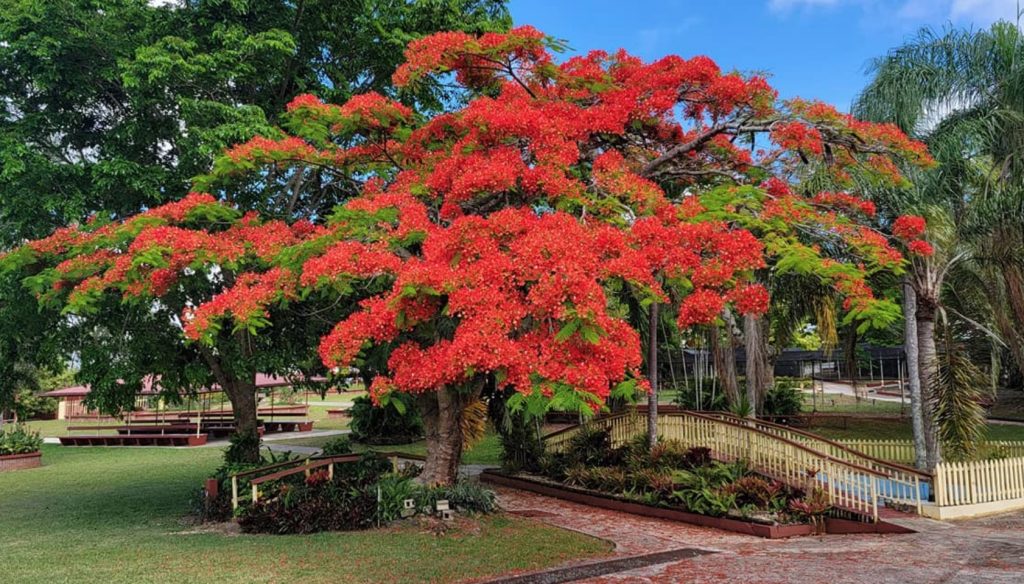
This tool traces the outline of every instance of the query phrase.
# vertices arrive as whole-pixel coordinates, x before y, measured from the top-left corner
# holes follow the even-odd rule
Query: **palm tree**
[[[972,390],[978,376],[964,372],[964,361],[957,358],[953,333],[964,326],[997,339],[996,345],[1007,348],[1020,371],[1024,371],[1024,351],[1018,334],[1024,324],[1024,257],[1012,237],[1020,237],[1024,220],[1024,36],[1017,25],[999,21],[988,30],[968,31],[951,29],[941,32],[924,29],[915,38],[871,63],[872,80],[855,102],[854,114],[863,119],[891,122],[910,135],[926,142],[939,164],[935,169],[913,174],[914,188],[876,193],[880,205],[891,214],[918,213],[929,218],[929,238],[936,250],[934,257],[915,259],[909,269],[905,308],[916,305],[915,314],[907,314],[909,334],[916,328],[918,374],[923,398],[919,403],[923,418],[915,422],[915,442],[926,447],[925,466],[932,467],[940,460],[940,442],[951,445],[960,453],[984,423],[979,409],[967,407],[970,400],[954,399],[949,387],[960,387],[960,396]],[[950,280],[962,281],[985,270],[1001,274],[987,285],[987,302],[972,301],[968,311],[956,310]],[[936,319],[943,324],[942,351],[936,349]],[[1009,311],[1003,309],[1002,299],[1008,299]],[[908,349],[913,349],[912,339],[906,338]],[[976,309],[988,307],[982,315]],[[1003,245],[993,245],[993,237]]]

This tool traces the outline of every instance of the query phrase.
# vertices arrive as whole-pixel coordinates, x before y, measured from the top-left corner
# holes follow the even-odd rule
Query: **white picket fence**
[[[1008,459],[967,462],[950,462],[937,465],[933,479],[933,485],[936,504],[941,507],[946,506],[969,505],[1011,500],[1024,498],[1024,458],[1006,458]]]

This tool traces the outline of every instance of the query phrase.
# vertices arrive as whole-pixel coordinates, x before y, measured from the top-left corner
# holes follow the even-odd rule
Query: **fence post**
[[[231,479],[232,483],[232,506],[233,510],[238,509],[238,481],[237,476],[232,475]]]
[[[870,476],[870,496],[871,500],[873,521],[877,523],[879,518],[878,513],[878,504],[877,487],[878,477],[874,476]]]
[[[254,504],[258,501],[259,492],[258,489],[258,485],[254,484],[252,486],[252,500]]]

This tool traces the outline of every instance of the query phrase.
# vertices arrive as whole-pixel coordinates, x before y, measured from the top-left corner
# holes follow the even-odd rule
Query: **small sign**
[[[448,500],[438,500],[436,503],[436,511],[446,511],[450,509]]]

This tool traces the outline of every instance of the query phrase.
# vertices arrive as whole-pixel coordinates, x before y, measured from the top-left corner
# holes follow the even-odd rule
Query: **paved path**
[[[610,540],[615,544],[614,556],[621,557],[682,548],[701,548],[715,553],[578,581],[595,584],[698,582],[762,583],[825,582],[832,584],[861,583],[1024,583],[1024,512],[968,521],[943,523],[922,519],[910,520],[920,533],[905,535],[859,535],[804,537],[787,540],[771,540],[593,508],[520,491],[498,487],[499,499],[504,508],[551,524]]]

